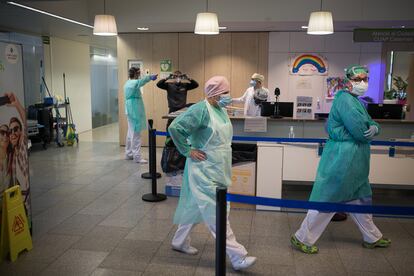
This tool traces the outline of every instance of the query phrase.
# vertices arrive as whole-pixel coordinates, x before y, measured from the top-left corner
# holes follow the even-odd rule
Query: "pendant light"
[[[307,34],[314,35],[325,35],[334,33],[334,31],[332,13],[327,11],[323,11],[322,8],[322,0],[321,0],[320,11],[315,12],[311,12],[308,25]]]
[[[96,15],[94,21],[94,25],[93,34],[99,36],[116,36],[117,34],[117,28],[115,18],[113,15],[107,15],[106,13],[105,0],[104,1],[104,14],[102,15]]]
[[[197,14],[197,15],[194,32],[195,34],[206,35],[214,35],[219,34],[219,27],[217,15],[216,13],[212,13],[208,12],[208,0],[206,0],[206,12],[200,13]]]

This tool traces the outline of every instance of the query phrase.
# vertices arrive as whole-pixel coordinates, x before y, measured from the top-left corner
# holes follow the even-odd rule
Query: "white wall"
[[[66,76],[66,91],[71,103],[73,118],[77,128],[77,132],[83,132],[92,129],[91,104],[90,66],[90,56],[89,45],[87,44],[51,37],[50,40],[50,45],[45,47],[45,78],[48,86],[53,94],[64,96],[63,79],[63,72]],[[64,109],[61,109],[62,116],[64,116]]]
[[[330,107],[332,100],[325,100],[325,96],[327,87],[326,82],[326,77],[344,76],[344,68],[351,64],[361,64],[370,66],[370,79],[368,95],[376,100],[381,99],[383,92],[381,86],[383,79],[380,75],[381,55],[382,45],[379,43],[353,43],[352,32],[338,32],[332,35],[324,36],[315,36],[307,35],[306,32],[271,32],[269,36],[269,62],[268,85],[272,95],[275,87],[279,87],[281,91],[280,101],[286,101],[295,102],[297,96],[313,96],[313,112],[329,112]],[[289,69],[290,59],[301,53],[311,53],[318,54],[325,57],[328,63],[328,76],[305,76],[289,75]],[[304,80],[311,83],[311,89],[301,89],[297,87],[298,80]],[[320,98],[321,110],[316,110],[316,104],[318,96]]]

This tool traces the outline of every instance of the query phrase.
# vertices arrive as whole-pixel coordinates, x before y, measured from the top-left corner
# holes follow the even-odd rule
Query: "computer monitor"
[[[283,117],[293,117],[293,111],[294,103],[292,102],[279,102],[279,115]],[[264,102],[262,105],[261,112],[261,116],[268,117],[274,115],[275,106],[275,102]]]
[[[402,117],[402,112],[403,106],[398,104],[368,104],[367,110],[370,116],[374,119],[401,119]]]

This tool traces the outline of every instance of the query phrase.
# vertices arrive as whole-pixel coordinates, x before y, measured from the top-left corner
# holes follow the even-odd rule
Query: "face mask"
[[[368,89],[368,83],[363,81],[359,82],[355,82],[351,81],[352,87],[353,87],[351,93],[355,95],[360,96],[364,95],[365,93]]]
[[[256,86],[256,84],[257,84],[255,80],[251,80],[249,84],[251,84],[249,85],[253,87]]]
[[[231,104],[232,100],[232,98],[228,95],[224,95],[226,96],[220,96],[220,98],[218,102],[218,105],[223,108],[224,107],[225,107],[230,104]]]

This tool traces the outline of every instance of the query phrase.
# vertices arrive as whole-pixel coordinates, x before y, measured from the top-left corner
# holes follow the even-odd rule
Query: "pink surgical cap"
[[[205,85],[204,90],[207,98],[208,98],[225,93],[230,91],[230,85],[226,77],[220,76],[215,76],[211,78],[205,83]]]

